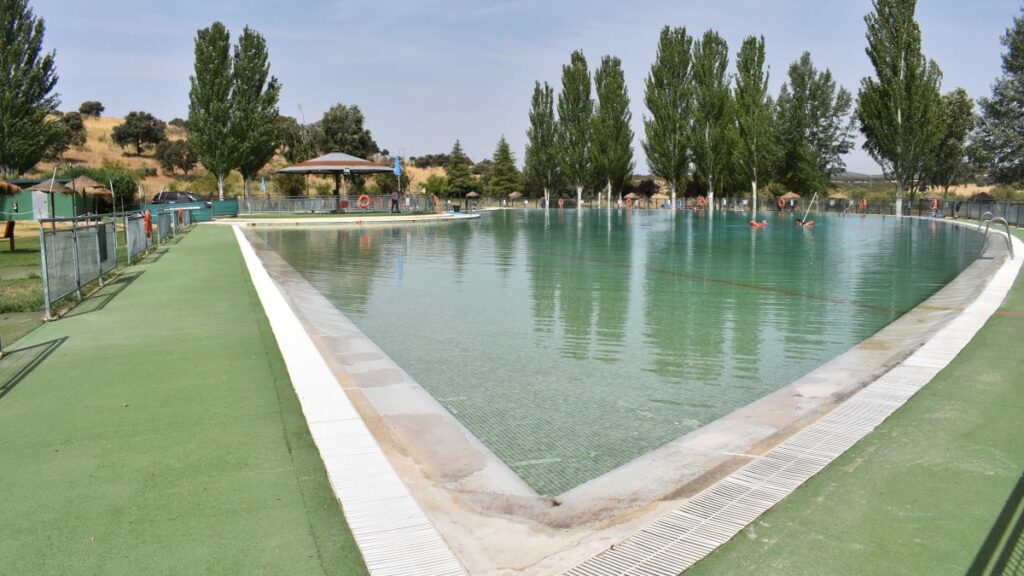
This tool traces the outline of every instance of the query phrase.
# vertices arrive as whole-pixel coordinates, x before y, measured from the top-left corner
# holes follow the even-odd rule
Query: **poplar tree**
[[[529,115],[530,125],[527,131],[528,141],[525,154],[525,169],[527,180],[542,190],[544,195],[545,207],[549,207],[550,191],[557,185],[558,177],[557,148],[557,136],[558,130],[554,112],[554,97],[552,87],[545,82],[543,86],[536,81]]]
[[[43,54],[44,20],[35,16],[26,0],[0,0],[0,104],[0,176],[10,177],[30,170],[64,134],[64,127],[58,122],[47,117],[55,113],[60,103],[58,95],[53,92],[57,82],[54,51]]]
[[[730,81],[726,73],[728,62],[728,45],[714,30],[709,30],[693,45],[693,101],[691,131],[694,164],[697,171],[708,183],[707,202],[708,210],[713,210],[715,180],[722,180],[729,165],[728,143],[730,126],[731,102]]]
[[[853,148],[853,121],[850,115],[852,96],[848,91],[836,84],[829,69],[818,71],[814,66],[809,53],[804,52],[800,58],[789,66],[788,81],[781,87],[777,105],[777,140],[780,144],[780,175],[782,182],[792,190],[801,193],[822,192],[828,188],[831,177],[844,171],[846,166],[841,157]]]
[[[497,146],[493,158],[493,165],[491,169],[491,176],[486,190],[490,195],[499,197],[508,195],[521,189],[521,177],[515,163],[515,159],[507,141],[502,134]]]
[[[253,181],[259,172],[274,155],[278,146],[279,130],[277,123],[280,86],[277,79],[271,76],[268,49],[264,36],[246,26],[234,51],[232,75],[232,127],[238,147],[238,168],[244,179],[244,190],[247,197],[251,196]]]
[[[672,206],[676,207],[676,194],[686,187],[690,163],[688,141],[692,97],[691,52],[693,41],[684,28],[671,28],[667,26],[661,30],[655,61],[645,82],[645,103],[651,115],[649,119],[644,117],[644,130],[646,139],[642,141],[648,165],[653,174],[666,180],[669,184]]]
[[[606,195],[610,207],[610,200],[613,193],[621,191],[631,178],[635,163],[633,159],[630,101],[619,57],[604,56],[594,76],[598,101],[592,127],[591,160],[595,176],[601,179],[606,188]]]
[[[591,144],[591,126],[593,114],[593,101],[591,97],[591,80],[585,57],[581,51],[574,51],[571,56],[569,65],[563,66],[562,81],[562,90],[558,97],[558,161],[561,172],[571,185],[575,186],[577,194],[577,209],[582,205],[582,189],[591,176],[590,148]]]
[[[912,194],[925,171],[941,134],[939,123],[941,73],[936,63],[925,58],[921,51],[920,29],[914,17],[916,0],[873,0],[874,11],[865,16],[868,44],[866,52],[874,67],[877,79],[868,77],[862,80],[857,110],[861,131],[865,138],[864,148],[882,167],[884,172],[896,181],[896,215],[901,216],[904,191],[909,188]]]
[[[745,39],[737,55],[737,71],[734,90],[735,120],[738,143],[736,158],[738,165],[750,182],[752,194],[752,218],[756,220],[758,182],[759,176],[767,174],[774,154],[775,146],[772,129],[772,101],[768,93],[769,74],[765,65],[765,46],[763,37],[750,36]]]
[[[1002,56],[1002,75],[993,85],[991,98],[980,99],[981,115],[978,132],[978,144],[987,159],[990,174],[996,182],[1010,184],[1024,185],[1024,116],[1024,15],[1014,17],[1013,27],[1007,30],[1000,42],[1008,49]]]
[[[219,198],[224,199],[224,181],[230,171],[236,167],[238,154],[237,129],[233,127],[232,100],[232,64],[229,32],[221,22],[215,22],[209,27],[198,31],[195,42],[195,54],[194,75],[190,77],[189,137],[204,167],[217,177]]]
[[[928,184],[942,188],[944,197],[948,194],[949,188],[960,183],[969,173],[967,154],[967,139],[977,120],[974,111],[974,103],[965,90],[960,87],[942,96],[941,113],[939,117],[939,124],[942,130],[928,169]]]

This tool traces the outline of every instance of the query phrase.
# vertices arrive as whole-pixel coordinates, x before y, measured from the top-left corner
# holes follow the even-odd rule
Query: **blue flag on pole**
[[[400,157],[396,155],[394,169],[394,173],[396,176],[400,176],[401,174]]]
[[[265,194],[266,192],[266,187],[265,180],[263,176],[261,176],[261,193]]]

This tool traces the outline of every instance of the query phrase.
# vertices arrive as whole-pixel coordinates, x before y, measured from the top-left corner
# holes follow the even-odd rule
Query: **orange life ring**
[[[861,202],[861,207],[863,210],[867,210],[868,204],[868,200],[865,198],[863,198]]]
[[[362,194],[357,201],[359,207],[363,209],[369,208],[371,204],[371,198],[366,194]]]
[[[145,210],[143,214],[144,226],[147,238],[151,238],[152,228],[152,222],[151,213],[149,210]]]
[[[627,198],[625,203],[627,207],[632,206],[633,202],[633,199],[631,198]]]
[[[702,196],[698,196],[698,204],[700,208],[704,208],[706,205],[706,198]]]
[[[778,208],[779,206],[780,211],[784,209],[785,204],[785,200],[781,198],[779,198],[777,202]]]
[[[183,225],[183,209],[179,208],[177,211],[177,217],[179,225]]]
[[[564,206],[564,200],[563,198],[559,198],[558,201],[558,205],[560,208]]]

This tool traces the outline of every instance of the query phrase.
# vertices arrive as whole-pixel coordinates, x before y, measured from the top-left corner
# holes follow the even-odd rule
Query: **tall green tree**
[[[723,180],[730,165],[729,132],[732,126],[730,80],[726,73],[728,65],[728,45],[716,31],[708,30],[693,46],[693,103],[692,107],[691,140],[693,151],[693,159],[696,171],[708,183],[707,204],[709,210],[713,210],[715,183]]]
[[[270,75],[269,53],[265,39],[258,32],[246,27],[240,37],[234,51],[232,74],[232,127],[238,147],[238,169],[243,178],[245,195],[250,196],[252,192],[252,183],[259,172],[275,154],[279,142],[278,107],[280,84],[276,78]]]
[[[591,95],[591,80],[586,60],[582,52],[577,50],[572,53],[569,64],[562,68],[562,89],[558,97],[558,161],[561,173],[576,189],[577,197],[577,207],[582,206],[582,190],[591,177],[591,128],[594,104]]]
[[[993,85],[991,98],[980,99],[981,116],[977,133],[978,156],[985,159],[985,166],[993,180],[1000,183],[1024,185],[1024,15],[1014,16],[1013,25],[1000,40],[1007,50],[1002,56],[1002,74]]]
[[[962,87],[943,95],[939,123],[943,129],[928,168],[928,184],[942,188],[944,197],[948,194],[949,188],[962,182],[970,173],[968,161],[967,140],[977,121],[974,111],[974,102]]]
[[[226,27],[221,22],[214,22],[210,27],[199,30],[195,40],[194,75],[190,77],[189,138],[204,167],[217,178],[219,199],[224,199],[224,182],[230,171],[236,167],[238,154],[237,130],[231,125],[235,118],[232,112],[232,68],[230,36]]]
[[[365,127],[365,118],[359,106],[355,105],[348,106],[338,102],[325,113],[322,118],[315,126],[315,133],[313,137],[319,154],[326,154],[332,152],[341,152],[362,158],[367,158],[379,152],[380,148],[373,138],[370,131]]]
[[[515,159],[507,140],[502,135],[494,152],[490,178],[487,188],[488,194],[495,197],[504,197],[513,192],[520,191],[522,187],[522,178],[516,166]]]
[[[121,147],[135,146],[137,156],[141,156],[145,145],[150,144],[154,145],[166,139],[166,126],[164,122],[149,113],[141,111],[131,111],[125,118],[124,122],[114,127],[111,136],[111,140]]]
[[[693,41],[684,28],[671,28],[667,26],[661,30],[655,61],[645,82],[645,103],[652,116],[644,119],[645,139],[642,143],[651,172],[668,181],[673,208],[676,204],[676,196],[678,192],[685,190],[689,174],[689,123],[691,118],[692,92],[691,52]]]
[[[780,144],[780,179],[790,190],[804,194],[823,192],[829,187],[831,177],[846,170],[842,156],[853,148],[853,121],[850,115],[852,98],[849,92],[836,84],[829,69],[818,71],[814,66],[809,53],[805,52],[798,60],[789,66],[787,83],[782,86],[777,104],[777,140]]]
[[[775,144],[773,136],[773,102],[768,93],[769,74],[765,64],[765,45],[763,37],[750,36],[745,39],[737,55],[737,71],[734,90],[735,120],[737,140],[736,159],[738,165],[750,183],[752,195],[752,218],[757,219],[757,194],[759,177],[768,175],[775,152]]]
[[[543,86],[536,81],[529,114],[530,125],[527,131],[527,142],[525,156],[525,171],[527,180],[542,191],[544,195],[545,207],[549,206],[551,191],[557,186],[558,180],[557,140],[558,130],[554,112],[554,96],[552,87],[545,82]]]
[[[57,82],[54,51],[43,54],[44,21],[34,15],[26,0],[0,0],[0,176],[10,177],[27,171],[33,167],[62,136],[66,130],[56,121],[47,118],[55,112],[60,102],[58,95],[53,92]]]
[[[69,112],[59,116],[59,123],[62,129],[60,137],[52,144],[46,155],[47,158],[57,159],[62,158],[64,153],[72,146],[81,149],[87,143],[87,131],[85,127],[82,115],[78,112]]]
[[[456,194],[461,195],[473,190],[475,186],[474,180],[470,172],[470,168],[471,162],[463,151],[460,141],[457,139],[450,153],[445,169],[447,181],[446,192],[450,194]]]
[[[634,135],[630,125],[632,117],[630,109],[630,99],[625,81],[620,59],[612,56],[604,56],[595,73],[594,77],[598,101],[592,127],[591,161],[594,174],[600,184],[606,187],[606,198],[610,205],[612,194],[621,192],[623,188],[630,180],[635,167],[632,144]]]
[[[941,73],[936,63],[925,58],[921,51],[920,29],[914,17],[916,0],[873,0],[874,11],[866,16],[868,46],[866,51],[878,78],[863,78],[860,89],[857,114],[865,141],[864,148],[882,167],[884,172],[896,181],[896,215],[901,216],[904,191],[909,188],[912,195],[925,171],[941,133],[939,122]]]

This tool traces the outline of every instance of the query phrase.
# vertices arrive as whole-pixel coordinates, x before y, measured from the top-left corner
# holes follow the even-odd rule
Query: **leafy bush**
[[[80,106],[78,112],[83,116],[98,118],[100,117],[105,108],[99,101],[85,101]]]
[[[158,143],[166,138],[164,122],[146,112],[133,111],[128,114],[123,123],[113,128],[112,135],[113,142],[122,147],[132,145],[136,147],[137,155],[141,156],[145,145]]]
[[[296,196],[301,196],[305,194],[305,180],[303,176],[298,174],[276,174],[271,181],[271,186],[278,195],[291,197]]]
[[[200,177],[195,179],[192,184],[192,191],[203,196],[213,196],[219,194],[218,187],[217,177],[210,172],[204,172]],[[225,198],[229,195],[237,195],[242,188],[242,176],[236,171],[232,171],[225,180]]]

